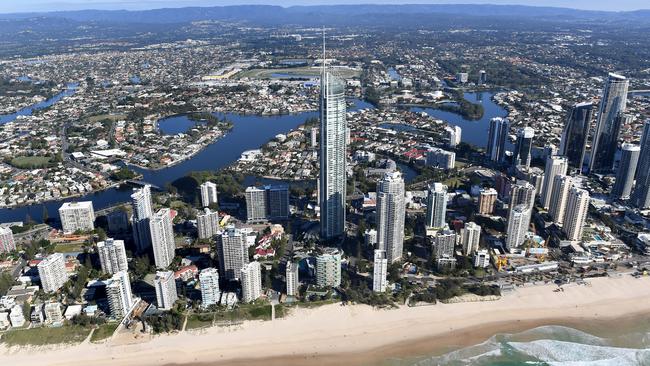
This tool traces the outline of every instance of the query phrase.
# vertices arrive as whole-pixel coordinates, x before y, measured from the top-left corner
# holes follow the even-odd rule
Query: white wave
[[[544,339],[528,342],[507,342],[511,347],[520,352],[545,362],[552,366],[644,366],[650,364],[650,350],[646,349],[621,348],[615,347],[594,345]]]

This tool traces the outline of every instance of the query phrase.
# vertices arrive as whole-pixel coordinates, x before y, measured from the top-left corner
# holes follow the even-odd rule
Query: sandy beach
[[[388,310],[378,310],[364,305],[342,306],[335,304],[312,309],[296,309],[286,318],[265,322],[248,322],[236,327],[214,328],[171,335],[158,336],[148,341],[134,344],[117,344],[112,340],[98,345],[85,342],[79,345],[44,348],[0,348],[0,365],[85,365],[197,365],[297,365],[306,363],[324,365],[355,365],[372,364],[393,357],[431,354],[479,343],[496,333],[520,331],[542,325],[566,325],[585,330],[594,330],[622,322],[633,322],[640,317],[650,316],[650,278],[636,279],[630,276],[614,278],[600,278],[588,280],[588,285],[568,285],[563,292],[554,292],[557,286],[547,285],[519,288],[496,301],[436,305]]]

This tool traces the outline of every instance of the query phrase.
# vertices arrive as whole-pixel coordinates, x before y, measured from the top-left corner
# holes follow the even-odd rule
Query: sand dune
[[[213,328],[204,331],[160,336],[139,343],[118,345],[113,342],[98,344],[83,343],[75,346],[36,349],[0,348],[0,365],[54,365],[77,366],[190,364],[258,364],[272,365],[303,364],[309,361],[314,364],[360,364],[397,355],[411,355],[478,343],[495,333],[508,330],[517,331],[544,324],[586,324],[650,312],[650,278],[637,279],[627,276],[618,278],[601,278],[589,280],[589,286],[567,285],[564,292],[554,292],[555,285],[535,286],[520,288],[496,301],[449,304],[387,310],[379,310],[363,305],[349,306],[329,305],[314,309],[297,309],[288,317],[270,322],[247,322],[237,327]]]

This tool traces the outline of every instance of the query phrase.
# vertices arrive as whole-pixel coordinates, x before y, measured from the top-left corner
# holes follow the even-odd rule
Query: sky
[[[650,2],[646,0],[620,0],[616,1],[608,0],[461,0],[457,1],[451,0],[412,0],[408,1],[382,0],[248,0],[241,1],[233,0],[89,0],[0,0],[0,13],[69,10],[92,9],[121,9],[138,10],[168,7],[201,6],[236,5],[247,4],[262,4],[287,6],[296,5],[347,4],[389,4],[408,3],[412,4],[435,3],[477,4],[481,3],[492,4],[509,4],[564,7],[579,9],[619,11],[646,9],[650,9]]]

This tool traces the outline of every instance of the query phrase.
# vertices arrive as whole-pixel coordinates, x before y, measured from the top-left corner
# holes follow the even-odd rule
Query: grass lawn
[[[90,331],[88,328],[73,326],[65,326],[56,328],[43,327],[21,330],[16,330],[7,332],[2,335],[1,342],[9,346],[13,346],[36,345],[34,346],[67,343],[80,343],[87,337]]]
[[[214,317],[214,313],[208,313],[204,314],[193,314],[189,315],[186,326],[186,330],[205,328],[212,326],[213,321]]]
[[[60,244],[56,244],[54,251],[58,253],[83,252],[83,243],[58,243]]]
[[[96,329],[91,337],[91,342],[98,342],[106,339],[110,337],[118,327],[119,323],[115,322],[116,323],[110,323],[104,324],[100,326]]]
[[[10,162],[11,165],[17,168],[24,169],[44,168],[50,165],[50,157],[44,156],[20,156],[13,158]]]

